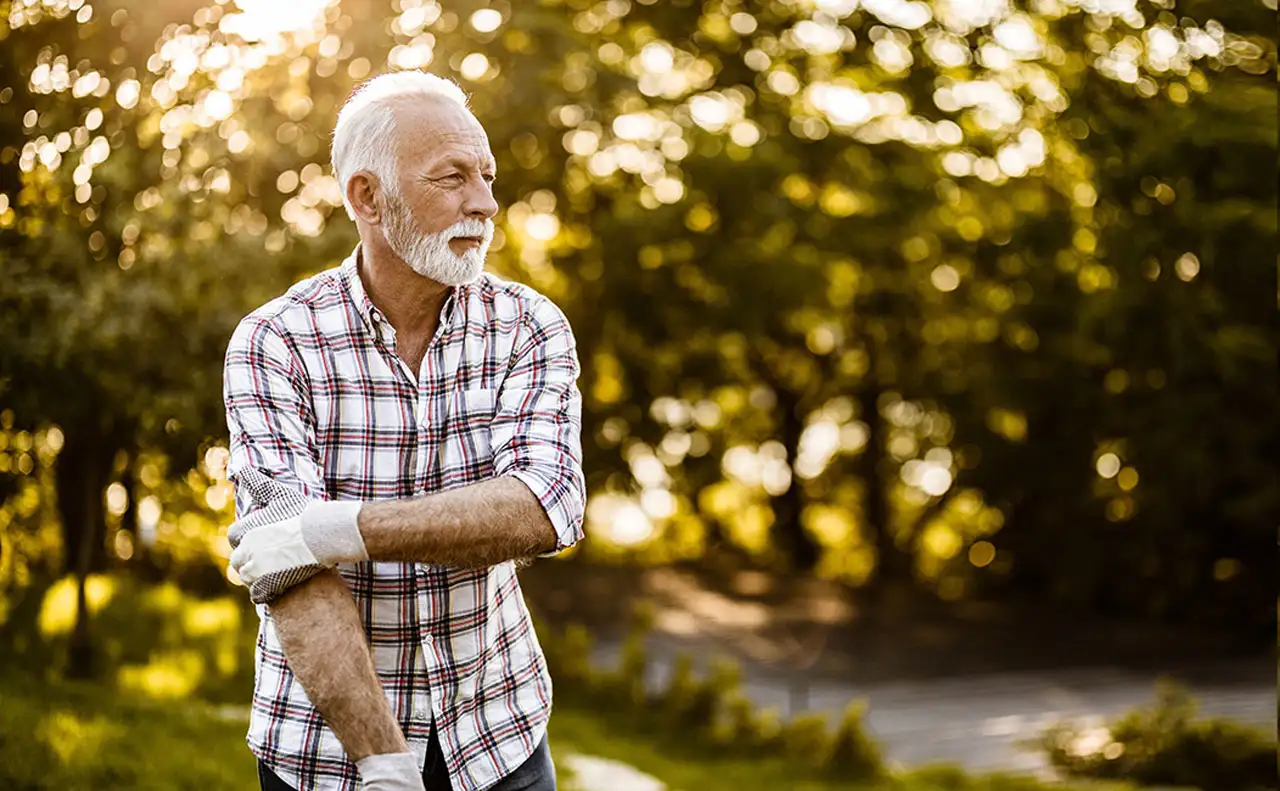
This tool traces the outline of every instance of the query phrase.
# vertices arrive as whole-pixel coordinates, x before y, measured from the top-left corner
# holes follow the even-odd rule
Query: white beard
[[[492,239],[494,228],[492,220],[464,219],[438,233],[425,235],[421,233],[406,206],[398,199],[393,199],[388,207],[385,237],[391,250],[418,274],[447,286],[456,286],[474,281],[483,271],[485,258]],[[481,244],[459,256],[449,246],[450,240],[460,237],[480,237]]]

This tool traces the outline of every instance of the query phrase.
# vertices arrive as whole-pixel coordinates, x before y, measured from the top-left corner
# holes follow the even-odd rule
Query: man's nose
[[[474,182],[468,192],[464,208],[465,213],[469,217],[477,219],[491,219],[497,214],[498,205],[493,195],[491,186],[487,181],[477,178]]]

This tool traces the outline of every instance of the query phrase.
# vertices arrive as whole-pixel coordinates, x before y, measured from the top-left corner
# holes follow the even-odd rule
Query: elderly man
[[[249,588],[262,620],[255,658],[256,680],[248,742],[258,759],[262,789],[363,789],[550,790],[556,785],[546,738],[552,685],[515,573],[516,560],[560,552],[580,539],[584,500],[581,464],[579,370],[574,339],[562,312],[535,291],[482,272],[493,229],[495,164],[486,135],[456,84],[423,72],[383,74],[363,85],[341,109],[331,159],[361,243],[346,262],[296,285],[243,320],[230,342],[225,365],[225,393],[238,519],[231,529],[232,565]]]

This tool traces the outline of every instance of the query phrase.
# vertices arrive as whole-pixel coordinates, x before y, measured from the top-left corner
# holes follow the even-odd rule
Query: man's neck
[[[413,338],[429,338],[434,334],[443,304],[449,293],[449,287],[418,274],[383,245],[362,245],[359,266],[359,273],[370,300],[383,314],[394,329],[398,337]]]

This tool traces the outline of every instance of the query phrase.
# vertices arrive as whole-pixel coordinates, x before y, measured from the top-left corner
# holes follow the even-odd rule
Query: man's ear
[[[347,189],[347,198],[357,218],[370,225],[379,225],[381,220],[381,212],[377,198],[381,188],[376,176],[365,171],[358,171],[348,180]]]

